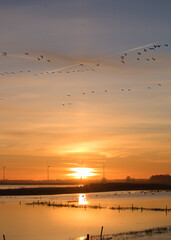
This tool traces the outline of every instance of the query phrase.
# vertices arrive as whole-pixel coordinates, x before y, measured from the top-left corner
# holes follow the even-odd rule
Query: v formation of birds
[[[139,62],[144,61],[150,62],[151,61],[157,61],[157,60],[153,53],[155,51],[162,47],[166,47],[170,46],[166,43],[164,44],[155,44],[150,47],[146,48],[143,48],[142,50],[135,53],[135,60]],[[92,71],[95,72],[100,67],[99,63],[89,66],[82,63],[81,63],[79,64],[78,64],[76,69],[72,69],[72,67],[69,67],[70,70],[66,70],[67,68],[63,70],[51,71],[42,72],[38,73],[33,73],[34,76],[42,76],[43,74],[47,74],[52,73],[50,74],[61,73],[75,73],[88,72]],[[38,61],[43,62],[51,63],[53,61],[52,60],[45,57],[44,55],[40,54],[39,56],[33,58]],[[124,54],[120,56],[121,63],[124,64],[128,63],[129,56],[128,52],[125,52]],[[6,72],[1,72],[0,75],[1,76],[5,77],[7,75],[12,74],[10,75],[17,74],[17,72],[11,71],[13,72],[8,72],[4,71]],[[97,92],[94,90],[92,90],[88,92],[82,92],[81,94],[84,96],[90,94],[94,94]],[[63,107],[72,105],[72,102],[71,102],[60,103]],[[6,51],[2,51],[1,54],[2,57],[10,57]],[[130,92],[131,90],[130,88],[126,89],[122,88],[118,91],[125,92]],[[25,52],[24,55],[28,57],[32,55],[28,52]],[[159,82],[156,86],[160,87],[163,85]],[[106,89],[104,89],[104,94],[110,92]],[[66,96],[71,98],[72,96],[69,92]],[[4,97],[0,97],[1,102],[5,100],[5,98]],[[147,89],[150,90],[152,86],[148,86]],[[25,71],[20,70],[18,73],[22,73]],[[31,70],[27,70],[27,73],[31,73]]]

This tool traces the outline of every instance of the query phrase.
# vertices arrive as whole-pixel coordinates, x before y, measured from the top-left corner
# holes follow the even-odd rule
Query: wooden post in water
[[[3,240],[5,240],[5,234],[3,234]]]
[[[89,240],[89,234],[87,234],[87,240]]]
[[[103,225],[101,228],[101,231],[100,240],[102,240],[103,229]]]

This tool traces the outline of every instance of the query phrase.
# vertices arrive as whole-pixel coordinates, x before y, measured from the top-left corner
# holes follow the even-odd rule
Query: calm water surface
[[[54,240],[58,239],[63,240],[67,240],[86,235],[87,233],[95,235],[100,233],[101,226],[104,226],[104,234],[110,234],[128,231],[136,231],[151,228],[171,225],[171,212],[163,212],[155,211],[125,210],[121,211],[108,209],[112,206],[115,207],[119,205],[121,207],[125,206],[130,207],[133,205],[139,207],[146,207],[171,208],[171,192],[157,192],[131,191],[129,192],[114,192],[102,193],[80,194],[71,194],[47,196],[7,197],[0,197],[0,234],[6,234],[6,239],[19,240],[32,240],[36,239],[45,240]],[[26,202],[38,201],[48,201],[58,203],[66,203],[88,205],[98,205],[106,207],[105,209],[75,208],[62,207],[62,208],[44,206],[40,205],[25,205]]]

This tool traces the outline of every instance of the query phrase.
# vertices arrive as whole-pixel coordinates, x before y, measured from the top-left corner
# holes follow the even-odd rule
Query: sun
[[[68,174],[77,178],[79,178],[81,179],[86,178],[92,176],[96,175],[95,174],[93,169],[91,168],[80,167],[78,168],[74,168],[70,169],[75,173]]]

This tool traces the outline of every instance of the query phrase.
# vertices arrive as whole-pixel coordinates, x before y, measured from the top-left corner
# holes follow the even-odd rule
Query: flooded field
[[[82,194],[74,194],[47,196],[7,197],[0,197],[0,233],[5,235],[7,240],[9,239],[18,240],[32,240],[36,239],[45,240],[45,239],[52,240],[61,239],[59,240],[79,239],[83,239],[87,234],[92,235],[92,239],[99,239],[102,225],[104,239],[123,239],[124,237],[128,239],[133,239],[134,236],[114,235],[120,233],[134,231],[143,231],[147,229],[165,227],[170,225],[171,221],[171,212],[168,210],[171,209],[171,192],[161,191],[131,191],[129,192],[113,192]],[[163,239],[162,234],[156,236],[154,235],[152,239]],[[143,235],[140,239],[148,239],[149,236]],[[167,240],[167,234],[170,238],[170,233],[166,233],[165,238]]]

